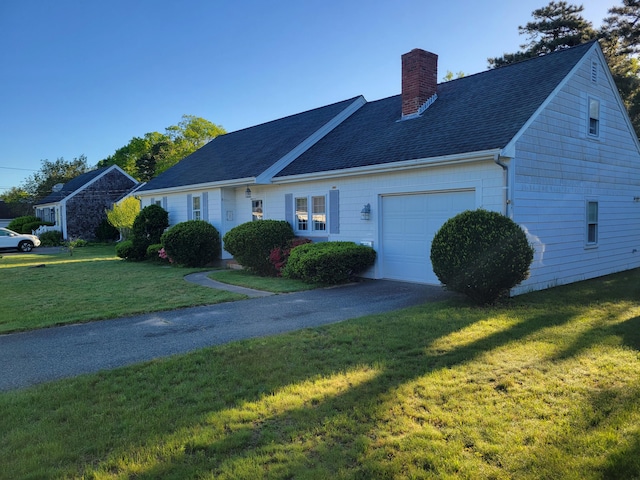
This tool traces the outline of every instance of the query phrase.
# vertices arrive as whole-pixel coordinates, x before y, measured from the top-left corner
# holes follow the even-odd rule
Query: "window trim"
[[[252,221],[259,221],[264,219],[264,203],[262,199],[255,199],[251,198],[251,209]]]
[[[597,199],[590,198],[585,200],[585,248],[596,248],[599,244],[599,232],[600,220],[599,203]],[[592,218],[591,214],[592,212],[590,207],[595,204],[595,218]]]
[[[193,195],[191,199],[191,219],[196,220],[202,220],[203,216],[202,205],[202,196],[200,195]],[[197,199],[198,204],[198,208],[194,207]]]
[[[327,207],[328,203],[326,194],[320,195],[302,195],[293,197],[293,211],[294,231],[305,234],[322,233],[328,233],[328,218]],[[322,199],[323,210],[316,211],[316,206],[320,205],[314,201],[317,199]],[[301,205],[304,201],[304,206]],[[321,228],[317,228],[321,225]]]
[[[598,99],[590,95],[587,100],[587,135],[592,138],[600,138],[601,122],[601,112],[602,102]],[[592,104],[596,106],[597,110],[593,116]],[[592,125],[595,125],[595,132],[591,130],[593,129]]]

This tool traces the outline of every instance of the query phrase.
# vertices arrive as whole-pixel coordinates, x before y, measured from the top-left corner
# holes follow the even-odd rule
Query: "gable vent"
[[[597,83],[598,75],[598,66],[597,62],[592,62],[591,65],[591,80],[593,83]]]

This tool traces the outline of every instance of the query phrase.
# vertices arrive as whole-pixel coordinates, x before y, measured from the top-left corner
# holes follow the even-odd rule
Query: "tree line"
[[[63,184],[80,175],[94,169],[117,165],[130,175],[140,181],[147,181],[163,172],[216,137],[226,133],[223,127],[215,124],[203,118],[191,115],[183,115],[179,123],[166,128],[164,133],[156,132],[149,132],[140,137],[134,137],[125,145],[106,158],[101,160],[94,166],[89,165],[87,157],[83,154],[69,161],[61,157],[54,161],[42,160],[40,169],[26,178],[20,186],[13,187],[0,196],[18,215],[31,214],[31,205],[48,196],[56,184]]]

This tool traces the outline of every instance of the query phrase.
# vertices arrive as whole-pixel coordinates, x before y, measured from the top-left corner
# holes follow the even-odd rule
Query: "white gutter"
[[[362,167],[304,174],[276,178],[272,179],[274,184],[282,184],[298,182],[308,180],[330,179],[342,177],[394,172],[419,168],[442,166],[481,161],[493,160],[495,156],[500,154],[501,149],[492,149],[481,151],[436,157],[424,158],[399,162],[387,163]]]

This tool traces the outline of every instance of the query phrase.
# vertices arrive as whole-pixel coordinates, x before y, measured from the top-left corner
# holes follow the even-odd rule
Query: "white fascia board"
[[[255,184],[268,184],[273,182],[273,177],[309,149],[363,106],[367,103],[363,96],[359,96],[347,107],[289,152],[278,160],[256,178]]]
[[[196,184],[192,184],[181,186],[155,189],[153,190],[139,191],[135,192],[134,196],[142,197],[190,192],[208,190],[217,188],[232,187],[236,187],[246,185],[251,185],[255,184],[255,177],[246,177],[246,178]]]
[[[495,155],[500,153],[502,149],[487,150],[465,153],[403,161],[386,163],[375,165],[345,169],[310,173],[276,178],[273,181],[274,184],[282,184],[324,179],[332,179],[341,177],[366,175],[395,172],[420,168],[425,168],[458,164],[482,161],[494,161]]]

